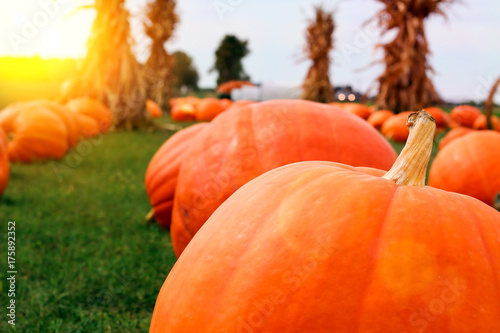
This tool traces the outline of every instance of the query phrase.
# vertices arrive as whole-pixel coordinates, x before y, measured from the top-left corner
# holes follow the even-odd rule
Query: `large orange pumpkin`
[[[159,225],[166,228],[170,227],[175,188],[177,184],[177,178],[180,166],[189,147],[193,138],[203,129],[209,124],[205,123],[200,123],[179,131],[166,141],[154,155],[149,165],[146,173],[145,182],[146,189],[154,212],[155,219]]]
[[[283,165],[299,161],[314,160],[337,161],[356,166],[371,166],[383,169],[388,169],[397,156],[390,144],[373,128],[365,121],[356,116],[335,107],[306,101],[292,100],[276,100],[245,106],[222,114],[212,121],[211,126],[194,139],[189,151],[182,164],[179,173],[172,216],[171,237],[175,253],[179,255],[194,235],[221,203],[245,183],[267,171]]]
[[[408,117],[412,112],[410,111],[406,111],[393,116],[387,119],[383,124],[381,130],[382,134],[387,138],[391,139],[397,142],[404,142],[407,140],[409,133],[408,129],[406,125],[406,121]]]
[[[9,162],[7,146],[8,142],[7,137],[3,130],[0,127],[0,197],[4,191],[7,186],[9,178],[10,164]]]
[[[374,112],[369,116],[367,120],[371,125],[377,129],[380,129],[385,121],[395,115],[394,114],[393,112],[389,110],[380,110]]]
[[[243,186],[216,211],[181,256],[165,281],[157,298],[149,333],[180,332],[343,332],[375,333],[404,332],[448,333],[467,332],[485,333],[500,332],[500,297],[498,287],[500,274],[500,213],[473,198],[424,186],[425,171],[432,146],[433,134],[419,118],[413,126],[425,130],[425,140],[409,138],[408,142],[424,143],[420,152],[411,146],[401,155],[391,172],[381,179],[382,171],[326,162],[300,162],[273,170]],[[392,178],[400,172],[402,178]]]
[[[9,159],[14,162],[31,162],[35,160],[51,158],[59,159],[64,156],[68,148],[68,131],[64,122],[60,117],[49,109],[43,106],[27,103],[18,111],[13,123],[13,127],[11,132],[6,134],[14,136],[8,144]]]
[[[217,99],[213,98],[205,98],[200,101],[195,112],[195,116],[197,121],[210,121],[224,111],[225,109]]]
[[[100,102],[94,99],[87,97],[81,97],[69,101],[66,106],[73,111],[90,117],[97,121],[99,128],[100,132],[107,132],[112,124],[113,120],[113,115],[109,108]]]
[[[475,121],[481,114],[481,111],[477,108],[472,106],[466,105],[461,105],[454,108],[450,113],[450,119],[461,126],[472,128]]]
[[[493,205],[494,198],[500,191],[500,133],[492,131],[478,131],[466,135],[453,141],[445,146],[437,155],[431,167],[429,175],[429,185],[435,187],[472,196],[484,202],[489,205]]]

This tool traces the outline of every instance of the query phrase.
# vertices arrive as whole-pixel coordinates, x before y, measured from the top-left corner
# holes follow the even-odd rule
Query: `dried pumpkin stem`
[[[423,110],[411,114],[408,118],[407,123],[410,133],[405,146],[393,166],[383,177],[384,178],[393,181],[400,186],[408,186],[408,185],[424,187],[427,167],[429,162],[432,150],[434,137],[436,126],[434,118]]]
[[[492,119],[494,105],[493,100],[495,94],[500,84],[500,78],[498,78],[491,89],[488,97],[485,104],[485,114],[487,122],[487,129],[492,130],[494,130],[491,117]]]

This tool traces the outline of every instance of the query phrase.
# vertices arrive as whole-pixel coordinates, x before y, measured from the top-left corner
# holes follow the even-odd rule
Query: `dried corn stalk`
[[[144,77],[148,96],[164,109],[168,107],[168,100],[172,97],[175,84],[172,72],[172,68],[174,64],[174,57],[166,52],[164,45],[171,37],[176,25],[179,20],[175,10],[176,5],[174,0],[154,0],[148,5],[147,14],[147,21],[144,25],[146,34],[151,38],[152,42],[150,56],[144,67]]]
[[[315,9],[316,16],[314,20],[311,20],[306,32],[306,37],[307,43],[306,50],[307,56],[312,62],[312,63],[302,87],[303,91],[302,98],[308,100],[325,103],[333,102],[334,92],[329,77],[330,58],[329,54],[333,47],[333,34],[335,27],[333,17],[333,13],[324,11],[320,6]]]
[[[393,29],[398,29],[395,39],[386,44],[380,45],[384,51],[384,61],[386,68],[384,72],[378,79],[379,91],[376,101],[376,107],[398,111],[415,110],[442,102],[428,76],[432,69],[427,60],[429,50],[424,27],[424,20],[432,14],[444,15],[442,4],[453,2],[455,0],[377,0],[386,6],[376,16],[384,34]]]
[[[141,74],[141,68],[132,51],[133,40],[130,33],[129,12],[124,6],[125,0],[96,0],[93,6],[97,12],[87,44],[87,54],[74,76],[68,80],[63,92],[65,100],[75,97],[88,96],[98,99],[110,107],[115,117],[115,127],[120,128],[133,129],[144,127],[147,123],[145,107],[146,94]]]
[[[488,97],[485,104],[485,113],[487,121],[487,128],[491,130],[493,129],[493,126],[491,118],[493,114],[494,104],[494,97],[498,88],[500,84],[500,78],[498,78],[496,82],[494,84],[491,89]]]

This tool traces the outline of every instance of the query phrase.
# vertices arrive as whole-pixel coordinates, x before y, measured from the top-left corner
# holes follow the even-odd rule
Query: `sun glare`
[[[64,53],[64,49],[62,49],[62,34],[58,31],[50,30],[43,34],[41,44],[40,55],[43,57],[58,57]]]

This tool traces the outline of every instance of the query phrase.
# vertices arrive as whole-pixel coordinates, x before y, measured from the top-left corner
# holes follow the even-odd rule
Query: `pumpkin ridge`
[[[487,258],[491,268],[493,278],[497,296],[498,303],[500,306],[500,281],[498,281],[497,274],[495,274],[495,265],[493,257],[490,249],[486,240],[484,236],[484,231],[478,220],[478,216],[475,211],[470,208],[469,205],[463,205],[466,206],[469,214],[477,218],[474,219],[474,224],[476,228],[481,239],[481,242],[485,251]],[[466,199],[473,198],[468,196],[467,196]],[[474,198],[472,200],[479,200]],[[463,200],[463,197],[460,199]]]
[[[374,246],[374,254],[372,257],[372,263],[370,266],[370,271],[367,275],[367,281],[373,281],[373,277],[375,273],[378,261],[378,256],[380,252],[381,243],[382,241],[381,236],[383,232],[387,220],[390,215],[389,213],[395,201],[396,194],[400,187],[391,181],[395,186],[393,194],[390,201],[387,206],[385,215],[382,221],[379,229],[377,233],[376,242]],[[361,329],[362,319],[362,315],[364,312],[364,310],[372,283],[367,283],[360,298],[360,309],[357,324],[356,332],[362,333]],[[384,178],[379,177],[383,180]]]

